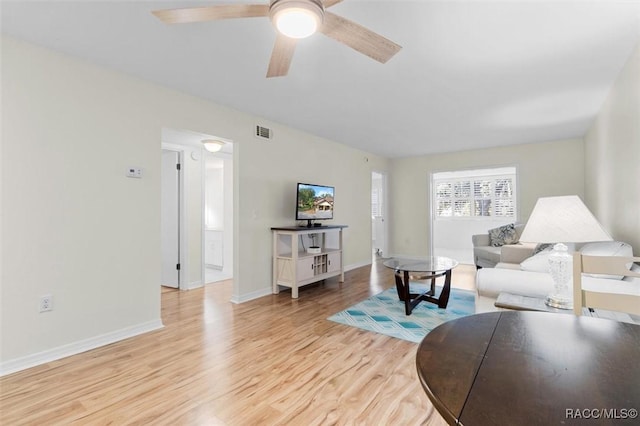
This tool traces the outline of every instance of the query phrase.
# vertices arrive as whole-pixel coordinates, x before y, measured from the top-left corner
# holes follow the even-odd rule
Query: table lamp
[[[612,241],[611,237],[604,229],[578,196],[567,196],[543,197],[538,199],[520,237],[520,242],[551,243],[555,244],[553,249],[549,256],[550,273],[554,282],[554,290],[546,299],[546,305],[562,309],[573,309],[573,294],[569,284],[572,278],[572,258],[565,243],[582,243],[600,241]]]

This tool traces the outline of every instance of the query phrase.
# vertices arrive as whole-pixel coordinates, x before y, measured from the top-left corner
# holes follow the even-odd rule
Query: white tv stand
[[[291,298],[298,298],[298,287],[340,275],[339,281],[344,283],[343,248],[342,232],[346,225],[329,225],[318,227],[272,227],[273,241],[273,294],[279,294],[279,286],[291,287]],[[318,253],[307,253],[306,248],[312,246],[320,247]]]

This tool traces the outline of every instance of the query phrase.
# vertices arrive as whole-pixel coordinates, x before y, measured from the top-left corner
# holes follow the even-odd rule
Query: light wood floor
[[[0,378],[0,424],[5,425],[97,424],[210,425],[313,425],[338,424],[379,425],[438,425],[446,424],[430,403],[419,383],[415,369],[416,344],[327,321],[327,317],[393,285],[391,271],[377,263],[370,267],[364,267],[347,273],[345,283],[340,285],[335,278],[301,288],[299,300],[291,300],[289,290],[239,305],[230,303],[232,284],[228,281],[185,292],[165,289],[162,294],[163,329]],[[453,271],[453,284],[460,288],[474,288],[474,266],[461,265]]]

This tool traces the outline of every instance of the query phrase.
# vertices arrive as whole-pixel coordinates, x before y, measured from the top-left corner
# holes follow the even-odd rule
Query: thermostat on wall
[[[142,178],[142,170],[141,168],[131,167],[129,168],[128,168],[126,172],[126,176],[132,178]]]

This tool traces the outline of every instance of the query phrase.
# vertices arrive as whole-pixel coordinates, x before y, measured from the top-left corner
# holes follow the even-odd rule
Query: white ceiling
[[[607,93],[640,38],[640,0],[513,0],[379,1],[347,0],[331,8],[332,12],[365,26],[402,45],[403,49],[384,66],[319,33],[298,43],[288,76],[266,80],[265,75],[276,34],[267,18],[253,18],[169,26],[158,21],[149,11],[159,9],[229,3],[267,3],[258,1],[71,1],[1,1],[1,32],[118,70],[367,151],[392,158],[487,147],[582,137],[601,107]]]

